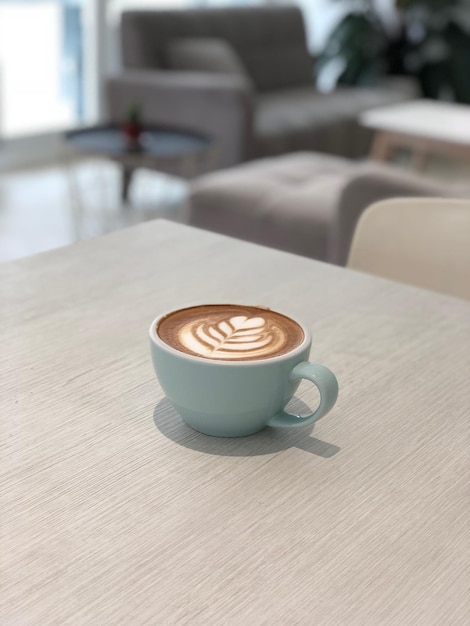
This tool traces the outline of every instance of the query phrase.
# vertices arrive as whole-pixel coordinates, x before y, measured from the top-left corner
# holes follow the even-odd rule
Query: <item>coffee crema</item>
[[[171,313],[160,320],[156,329],[158,336],[169,346],[187,354],[208,359],[238,361],[254,360],[271,358],[285,354],[299,346],[304,341],[304,333],[301,327],[293,320],[277,312],[258,307],[239,305],[217,305],[195,306],[179,310]]]

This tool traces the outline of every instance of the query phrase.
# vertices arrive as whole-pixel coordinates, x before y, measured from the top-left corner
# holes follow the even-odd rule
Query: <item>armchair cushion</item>
[[[170,40],[166,48],[166,54],[167,64],[170,70],[208,72],[227,74],[240,76],[249,81],[248,76],[244,67],[234,48],[228,42],[218,38],[178,38],[173,40]]]

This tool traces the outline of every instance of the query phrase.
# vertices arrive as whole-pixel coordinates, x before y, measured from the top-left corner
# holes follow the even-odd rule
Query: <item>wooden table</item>
[[[470,303],[159,220],[60,250],[0,266],[1,336],[0,402],[2,461],[0,622],[2,626],[186,624],[464,625],[470,623],[470,470]],[[149,322],[162,310],[206,301],[246,302],[284,309],[306,321],[313,331],[312,358],[334,369],[340,382],[340,397],[333,411],[314,427],[289,431],[270,429],[248,438],[227,440],[202,436],[183,424],[163,396],[150,363],[147,334]],[[301,388],[299,403],[315,404],[315,393],[309,385]]]
[[[415,170],[422,170],[429,154],[437,154],[456,159],[470,160],[470,106],[426,100],[419,100],[365,111],[359,119],[363,125],[376,131],[371,151],[371,157],[376,160],[387,161],[395,149],[402,148],[409,150],[413,156],[412,165]]]

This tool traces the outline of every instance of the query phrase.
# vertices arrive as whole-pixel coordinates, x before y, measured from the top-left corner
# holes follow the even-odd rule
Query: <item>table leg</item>
[[[393,146],[389,140],[388,134],[384,132],[377,131],[374,136],[371,148],[370,155],[373,160],[382,161],[386,161],[389,159],[391,150],[392,150]]]
[[[122,170],[121,189],[121,198],[123,203],[127,203],[129,198],[129,192],[133,174],[135,169],[123,166]]]
[[[69,196],[69,200],[71,212],[72,237],[78,242],[83,236],[83,220],[84,214],[83,205],[81,197],[81,193],[75,170],[76,165],[75,164],[74,159],[71,155],[67,155],[65,161],[65,173],[68,184]]]

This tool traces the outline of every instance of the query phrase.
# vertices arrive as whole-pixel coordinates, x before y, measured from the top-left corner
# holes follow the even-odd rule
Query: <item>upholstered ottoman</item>
[[[295,153],[289,155],[249,162],[235,167],[206,175],[194,181],[190,191],[190,223],[195,226],[313,258],[332,261],[331,240],[336,224],[336,209],[342,189],[357,172],[361,165],[343,158],[314,153]]]
[[[192,225],[302,255],[342,265],[346,263],[349,249],[356,225],[363,211],[372,203],[391,197],[470,197],[469,188],[465,185],[436,183],[428,178],[419,176],[385,164],[353,161],[317,153],[296,153],[288,155],[255,161],[207,175],[194,181],[190,191],[190,221]]]

